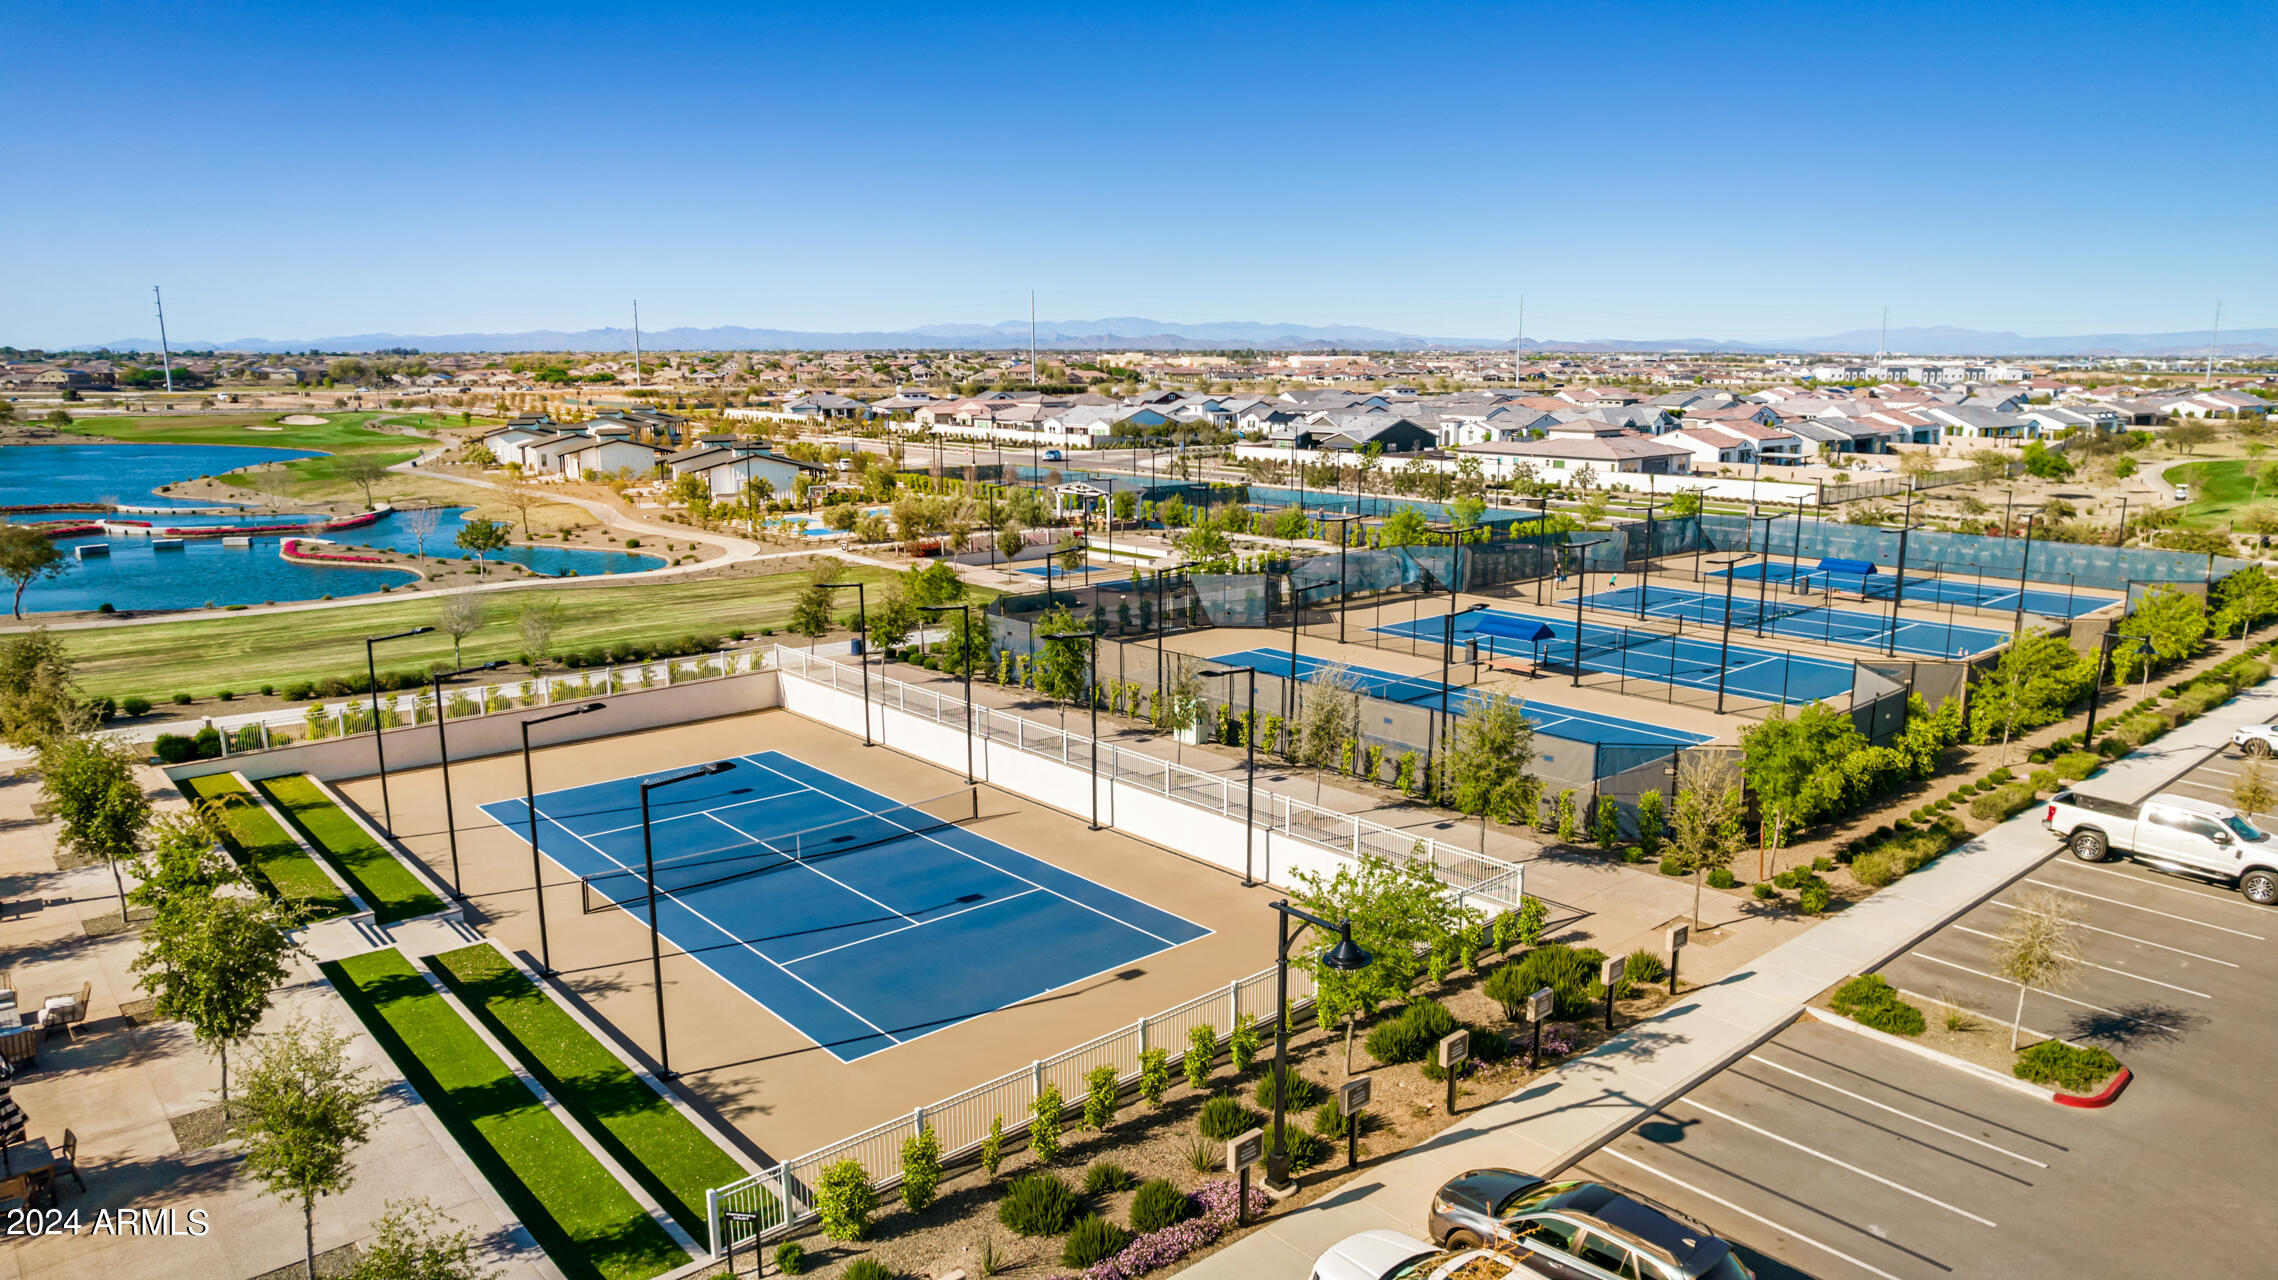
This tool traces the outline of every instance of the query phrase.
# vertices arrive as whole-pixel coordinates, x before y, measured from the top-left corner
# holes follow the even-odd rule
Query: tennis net
[[[662,894],[686,893],[814,860],[908,840],[978,819],[978,787],[966,787],[929,799],[786,833],[732,838],[721,845],[654,863],[655,887]],[[582,907],[589,914],[646,899],[650,882],[641,866],[631,866],[580,876]]]
[[[1670,630],[1641,627],[1613,627],[1594,624],[1583,630],[1579,660],[1586,663],[1595,658],[1661,643],[1673,643],[1683,636],[1683,621],[1680,616]],[[1555,645],[1550,651],[1555,655],[1557,651]],[[1573,652],[1570,644],[1567,652]]]

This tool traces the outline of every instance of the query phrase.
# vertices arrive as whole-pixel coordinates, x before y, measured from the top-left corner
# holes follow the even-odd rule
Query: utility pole
[[[1524,316],[1525,310],[1525,296],[1521,295],[1519,300],[1518,335],[1514,343],[1514,391],[1522,389]]]
[[[1878,340],[1878,349],[1876,357],[1878,373],[1887,366],[1888,347],[1887,340],[1887,331],[1888,309],[1887,304],[1882,307],[1880,328]]]
[[[633,313],[633,341],[636,366],[636,378],[634,386],[638,389],[642,384],[644,379],[642,370],[637,298],[632,303]]]
[[[1038,381],[1036,350],[1036,311],[1035,292],[1031,289],[1031,340],[1029,350],[1032,388],[1036,386]]]
[[[2214,322],[2210,337],[2210,342],[2204,382],[2207,386],[2212,387],[2213,369],[2219,337],[2220,320],[2223,304],[2218,300],[2215,312]]]
[[[173,390],[171,376],[170,353],[168,347],[163,316],[163,304],[159,286],[153,285],[153,291],[157,314],[161,344],[162,360],[165,376],[165,388],[170,394]]]

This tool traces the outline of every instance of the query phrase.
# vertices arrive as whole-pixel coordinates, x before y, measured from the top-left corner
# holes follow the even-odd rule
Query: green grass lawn
[[[638,1203],[543,1105],[397,950],[389,949],[323,964],[324,971],[423,1099],[557,1266],[569,1277],[602,1280],[642,1280],[689,1263],[688,1256]]]
[[[255,787],[320,851],[375,912],[376,923],[385,924],[442,911],[446,904],[425,886],[420,878],[371,837],[304,774],[256,781]]]
[[[2224,459],[2196,462],[2170,468],[2164,475],[2169,482],[2191,486],[2192,501],[2181,509],[2181,522],[2188,527],[2213,527],[2227,524],[2243,517],[2249,507],[2278,500],[2278,484],[2266,481],[2257,488],[2247,469],[2250,463],[2244,459]]]
[[[302,899],[312,910],[312,919],[325,919],[353,912],[352,902],[280,825],[258,806],[253,796],[230,775],[216,774],[188,780],[181,785],[193,798],[215,800],[223,806],[225,844],[237,862],[281,899]]]
[[[706,1190],[744,1178],[744,1168],[638,1077],[508,960],[486,944],[428,957],[425,962],[549,1091],[695,1239],[707,1238]]]
[[[177,691],[204,698],[226,689],[244,694],[270,684],[282,689],[297,681],[362,675],[365,669],[364,638],[437,623],[442,600],[413,598],[277,616],[220,616],[159,624],[58,632],[78,660],[78,679],[90,695],[143,696],[162,704]],[[555,638],[557,650],[700,635],[783,627],[805,577],[789,572],[769,576],[701,581],[660,581],[613,586],[547,587],[479,597],[486,623],[462,645],[466,664],[516,659],[523,648],[516,618],[520,607],[543,596],[561,601],[562,614]],[[379,662],[386,669],[421,668],[454,657],[450,638],[439,632],[379,647]],[[880,584],[889,575],[883,570],[850,567],[843,580]],[[993,592],[975,591],[970,599],[992,598]],[[501,680],[523,673],[501,672]]]
[[[262,482],[250,475],[232,474],[219,477],[222,483],[254,493],[271,492],[306,498],[329,496],[361,498],[361,490],[338,475],[343,456],[368,453],[387,466],[406,461],[436,441],[429,435],[414,436],[373,430],[368,424],[378,421],[416,425],[430,431],[441,425],[436,419],[398,412],[314,413],[328,420],[320,425],[286,426],[271,419],[292,414],[203,415],[193,420],[172,416],[81,419],[64,431],[137,443],[264,446],[318,451],[328,456],[295,460],[282,464],[286,480]]]

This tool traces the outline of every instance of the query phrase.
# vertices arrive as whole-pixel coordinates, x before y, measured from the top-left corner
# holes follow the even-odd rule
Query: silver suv
[[[1442,1187],[1433,1199],[1429,1224],[1432,1239],[1452,1249],[1507,1242],[1522,1248],[1528,1269],[1554,1280],[1753,1280],[1753,1273],[1706,1227],[1640,1195],[1591,1181],[1550,1181],[1508,1169],[1479,1169],[1462,1175]]]

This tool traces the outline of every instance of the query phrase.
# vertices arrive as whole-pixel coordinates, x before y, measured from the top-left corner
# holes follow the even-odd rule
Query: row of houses
[[[697,474],[715,499],[733,499],[743,494],[751,480],[766,480],[773,494],[789,495],[802,475],[827,480],[827,468],[776,452],[772,444],[721,433],[685,434],[675,428],[669,437],[661,433],[673,424],[643,424],[635,419],[671,416],[625,411],[574,424],[557,424],[541,415],[520,417],[476,439],[503,465],[518,467],[525,476],[599,481],[627,473],[646,479],[662,469],[671,478]],[[654,443],[657,438],[670,438],[673,443]]]

